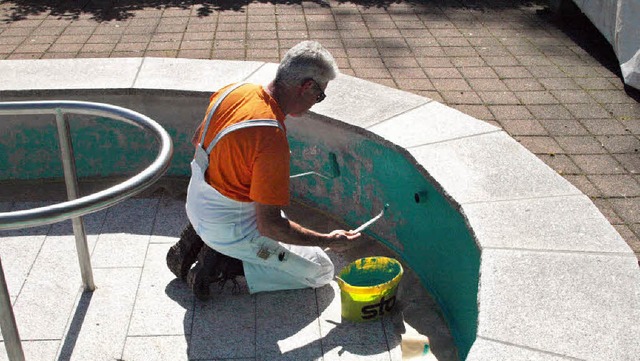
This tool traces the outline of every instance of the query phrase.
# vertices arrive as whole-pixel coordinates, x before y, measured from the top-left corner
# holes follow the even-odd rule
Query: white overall
[[[223,195],[205,181],[205,171],[208,167],[210,152],[219,140],[230,132],[248,127],[261,126],[281,127],[280,123],[272,119],[247,120],[223,129],[205,150],[202,145],[213,114],[226,96],[243,83],[234,86],[221,95],[208,114],[191,168],[192,173],[187,193],[186,210],[188,218],[198,234],[208,246],[223,254],[242,260],[246,279],[250,293],[311,287],[319,287],[329,283],[334,278],[334,266],[327,254],[320,247],[309,247],[284,244],[260,235],[257,227],[255,202],[239,202]]]

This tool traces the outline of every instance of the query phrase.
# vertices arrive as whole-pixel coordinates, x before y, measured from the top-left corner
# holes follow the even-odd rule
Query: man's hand
[[[342,230],[334,230],[328,234],[329,246],[332,250],[340,252],[350,248],[352,246],[353,246],[352,242],[360,237],[361,233],[357,232]]]
[[[318,246],[322,248],[328,247],[336,251],[340,251],[345,250],[354,245],[351,243],[362,235],[358,232],[339,230],[335,230],[329,233],[320,233],[302,226],[281,216],[281,207],[277,206],[261,204],[256,201],[256,207],[257,223],[258,229],[262,235],[281,242],[289,244],[305,246]]]

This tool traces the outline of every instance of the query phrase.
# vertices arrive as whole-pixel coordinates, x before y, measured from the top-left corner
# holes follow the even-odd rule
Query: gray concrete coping
[[[466,360],[635,360],[640,353],[640,272],[635,256],[618,233],[588,198],[502,130],[430,99],[341,74],[327,89],[327,100],[311,109],[314,113],[359,128],[371,137],[381,138],[403,149],[464,217],[481,253],[477,329],[476,339],[467,356]],[[46,97],[73,92],[76,96],[84,92],[126,95],[138,91],[157,91],[156,95],[196,92],[211,92],[228,83],[242,81],[265,83],[274,75],[276,64],[252,62],[150,58],[113,59],[7,60],[0,62],[0,101],[39,95]],[[176,111],[145,110],[145,105],[128,103],[122,105],[140,109],[152,118],[176,116]],[[194,117],[201,117],[202,101],[197,101],[198,111],[193,110]]]

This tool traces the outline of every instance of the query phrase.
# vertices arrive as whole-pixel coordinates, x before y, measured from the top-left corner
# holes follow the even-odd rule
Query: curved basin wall
[[[383,217],[365,231],[396,252],[402,259],[419,277],[424,285],[438,302],[448,322],[463,360],[475,339],[478,313],[477,298],[479,279],[480,252],[459,211],[446,199],[420,170],[411,156],[402,149],[359,128],[318,116],[311,115],[305,118],[292,120],[287,124],[292,154],[292,174],[313,171],[326,175],[332,175],[331,159],[334,154],[339,168],[339,176],[329,180],[315,175],[292,179],[292,195],[338,217],[354,228],[380,212],[386,204],[390,205]],[[421,193],[418,202],[415,193]]]
[[[337,161],[340,175],[329,180],[315,175],[292,179],[292,196],[334,215],[355,228],[389,204],[384,218],[365,231],[393,250],[414,271],[441,306],[461,354],[466,354],[475,339],[478,315],[477,300],[480,253],[459,211],[455,209],[420,171],[412,157],[402,149],[359,128],[316,115],[292,119],[287,122],[290,146],[292,151],[292,174],[313,171],[327,175],[334,175],[333,160]],[[105,118],[92,118],[71,115],[70,124],[79,177],[95,178],[130,175],[153,160],[157,146],[153,137],[131,125]],[[52,117],[42,116],[28,121],[16,119],[3,123],[0,138],[0,180],[54,179],[63,177],[57,141],[56,128]],[[176,145],[176,155],[167,174],[175,176],[188,176],[188,163],[192,157],[190,141],[192,123],[181,128],[176,124],[166,126]],[[421,193],[420,202],[416,201],[415,193]]]

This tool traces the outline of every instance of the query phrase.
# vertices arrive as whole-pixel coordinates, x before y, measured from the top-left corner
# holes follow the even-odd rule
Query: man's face
[[[290,115],[295,117],[301,115],[306,112],[315,104],[320,102],[325,99],[326,96],[324,92],[326,84],[323,89],[319,83],[312,79],[308,79],[301,84],[298,88],[296,93],[297,99],[296,105]]]

